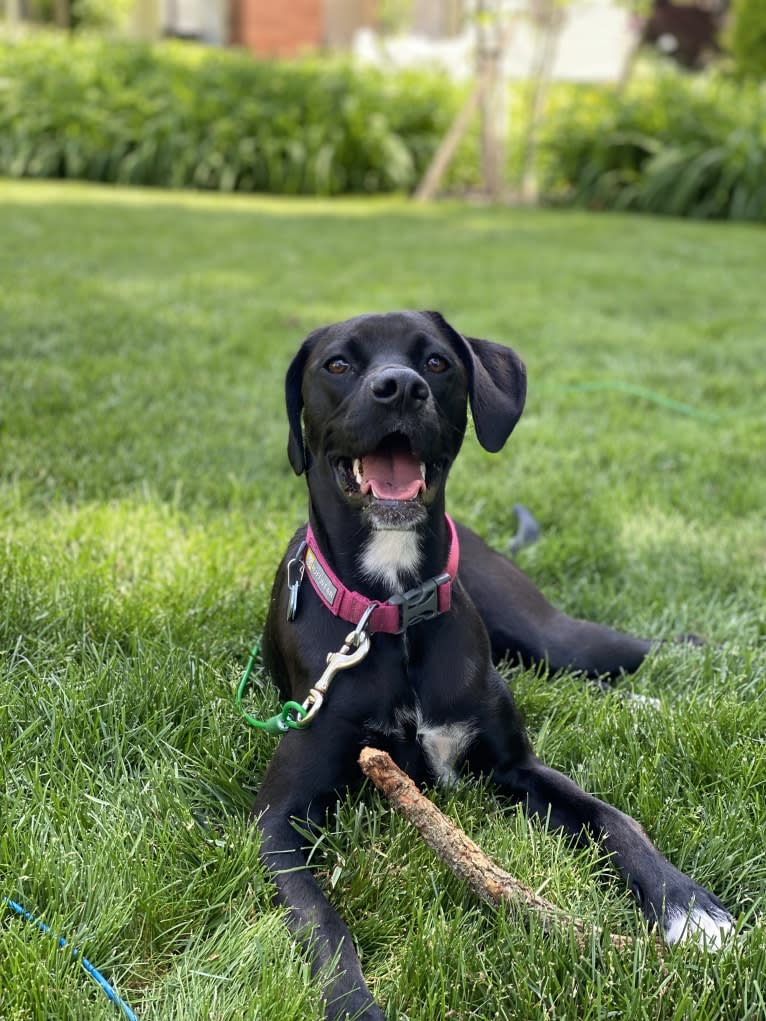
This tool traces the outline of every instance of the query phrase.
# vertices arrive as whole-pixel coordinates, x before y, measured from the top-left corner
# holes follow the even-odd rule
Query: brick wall
[[[322,0],[231,0],[231,40],[234,44],[244,46],[260,56],[295,56],[305,51],[319,48],[323,41]]]

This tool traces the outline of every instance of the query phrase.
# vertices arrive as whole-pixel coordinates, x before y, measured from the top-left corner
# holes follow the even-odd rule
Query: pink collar
[[[377,603],[358,593],[347,589],[330,567],[320,550],[310,524],[306,533],[305,567],[314,590],[331,613],[352,624],[357,625],[365,612],[374,607],[369,618],[369,631],[396,634],[404,632],[411,625],[431,618],[450,609],[452,584],[457,574],[459,559],[459,543],[454,521],[445,514],[450,534],[450,549],[444,573],[428,580],[421,585],[405,593],[393,595],[386,603]]]

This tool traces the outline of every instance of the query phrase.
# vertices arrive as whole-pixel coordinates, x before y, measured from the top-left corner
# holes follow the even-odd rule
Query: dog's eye
[[[441,373],[445,371],[449,368],[449,363],[443,356],[434,354],[428,358],[425,364],[426,369],[430,372],[437,373]]]
[[[325,367],[330,373],[338,375],[345,373],[350,368],[350,364],[344,359],[340,357],[336,357],[331,359],[326,363]]]

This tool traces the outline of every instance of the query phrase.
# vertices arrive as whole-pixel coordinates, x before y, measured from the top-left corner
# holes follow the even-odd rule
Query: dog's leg
[[[496,663],[505,657],[521,659],[525,663],[546,662],[552,671],[570,669],[584,672],[593,677],[614,677],[635,671],[649,652],[658,643],[632,636],[595,623],[570,617],[553,607],[522,571],[509,559],[491,548],[474,532],[463,526],[458,526],[461,551],[460,579],[480,614],[490,637],[493,658]]]
[[[706,937],[710,948],[716,948],[734,925],[733,919],[716,897],[668,862],[654,845],[638,822],[616,808],[586,793],[569,777],[543,764],[533,753],[527,736],[521,727],[511,692],[497,673],[492,670],[482,701],[477,737],[468,754],[467,763],[472,772],[491,776],[494,782],[503,792],[524,805],[528,813],[561,829],[577,841],[596,840],[604,847],[650,924],[660,924],[666,942],[671,944],[693,937]]]
[[[733,919],[715,896],[684,874],[665,859],[649,839],[642,827],[628,815],[584,792],[569,778],[529,755],[521,764],[494,777],[502,789],[524,802],[529,813],[560,827],[578,840],[588,837],[599,841],[606,850],[651,924],[659,923],[667,943],[672,944],[690,938],[705,939],[709,948],[717,950],[727,932],[733,928]]]
[[[525,734],[520,729],[511,694],[499,676],[494,673],[490,691],[484,703],[484,717],[476,743],[469,753],[469,766],[473,771],[488,774],[502,791],[523,804],[529,813],[562,829],[577,841],[594,839],[603,846],[651,924],[659,923],[667,943],[673,944],[689,937],[706,936],[710,948],[716,948],[734,924],[733,919],[714,895],[674,867],[652,843],[639,823],[616,808],[586,793],[565,775],[545,765],[532,753]]]
[[[358,779],[355,759],[359,746],[357,735],[344,734],[342,725],[334,723],[331,750],[324,746],[319,736],[325,732],[318,724],[303,733],[285,735],[272,758],[254,807],[254,814],[262,836],[261,856],[272,875],[277,891],[276,901],[288,907],[287,921],[292,932],[307,946],[312,958],[312,972],[323,981],[327,1021],[340,1021],[349,1017],[366,1021],[383,1021],[384,1016],[373,1000],[364,980],[360,963],[347,927],[327,900],[308,867],[302,844],[304,840],[293,826],[293,822],[320,826],[338,788],[348,786],[352,770]],[[338,768],[338,748],[349,761]],[[345,755],[349,747],[353,754]]]

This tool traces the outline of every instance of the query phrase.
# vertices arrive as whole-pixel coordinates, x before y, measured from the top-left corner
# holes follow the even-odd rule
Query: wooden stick
[[[534,912],[539,918],[546,933],[570,925],[579,945],[584,946],[593,932],[599,930],[568,914],[537,894],[501,868],[474,842],[421,793],[409,776],[396,766],[387,753],[370,747],[364,747],[358,761],[363,772],[388,799],[396,811],[415,827],[440,860],[467,884],[474,893],[486,902],[495,905],[507,902],[516,909]],[[610,933],[609,939],[617,949],[629,949],[634,941],[629,937]]]

